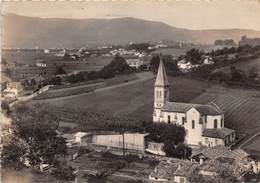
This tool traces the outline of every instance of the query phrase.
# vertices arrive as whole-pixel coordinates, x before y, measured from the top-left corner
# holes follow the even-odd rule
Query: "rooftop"
[[[236,149],[225,154],[223,155],[226,157],[234,159],[241,159],[246,158],[250,155],[248,153],[243,150],[239,148],[240,149]]]
[[[214,146],[209,148],[205,148],[195,154],[192,155],[192,158],[200,157],[203,156],[209,159],[214,159],[221,156],[226,153],[229,152],[230,152],[230,148],[225,146],[217,145],[219,146]]]
[[[203,130],[202,135],[204,137],[209,137],[214,138],[223,139],[234,132],[234,130],[227,128],[223,127],[225,128],[221,128],[205,129]]]
[[[173,162],[161,161],[155,168],[155,170],[149,175],[151,176],[163,179],[173,179],[174,176],[186,176],[192,168],[192,167],[196,165],[196,164],[189,161],[183,160],[177,160]]]
[[[155,86],[169,86],[169,84],[166,73],[162,58],[160,56],[160,62],[157,75],[155,83]]]
[[[166,102],[164,106],[162,107],[162,111],[168,111],[181,113],[185,113],[192,108],[194,108],[202,115],[219,115],[224,113],[216,106],[212,104],[204,104],[206,105],[200,104],[183,103],[175,102]]]

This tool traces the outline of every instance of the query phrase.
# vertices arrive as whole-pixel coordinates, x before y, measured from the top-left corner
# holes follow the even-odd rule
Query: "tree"
[[[166,140],[164,143],[163,150],[166,154],[166,156],[170,157],[174,157],[175,155],[175,145],[173,141],[171,140]]]
[[[163,55],[162,58],[164,62],[165,67],[167,74],[171,75],[175,75],[179,74],[179,69],[177,65],[177,60],[174,60],[171,55]],[[159,55],[155,55],[155,57],[154,55],[150,61],[150,70],[154,72],[155,73],[157,73],[160,62],[160,59]]]
[[[119,74],[121,74],[130,73],[132,70],[130,66],[129,66],[124,58],[118,55],[116,55],[113,60],[100,71],[100,73],[101,77],[103,72],[103,75],[104,73],[103,78],[108,78],[108,74],[109,76],[110,77]]]
[[[66,74],[66,72],[63,68],[62,66],[59,66],[56,71],[55,74],[55,75],[59,75]]]
[[[160,61],[160,59],[159,55],[155,55],[155,57],[154,55],[150,61],[150,70],[154,72],[155,73],[157,73]]]
[[[75,179],[76,175],[74,172],[76,170],[70,166],[62,165],[59,166],[52,171],[52,175],[58,179],[59,180],[71,181]]]
[[[36,165],[44,160],[46,162],[50,164],[54,163],[56,155],[65,155],[67,148],[65,139],[57,134],[58,125],[58,121],[55,115],[52,114],[46,106],[40,105],[38,104],[31,107],[27,107],[22,104],[17,107],[12,115],[12,120],[11,127],[13,132],[11,142],[22,142],[24,149],[21,154],[16,154],[17,158],[15,160],[19,158],[27,158],[31,166],[35,166]],[[14,143],[8,143],[9,149],[16,148]],[[6,157],[11,157],[7,155]]]
[[[56,85],[60,85],[61,83],[61,77],[53,77],[52,79],[51,77],[50,84]]]
[[[201,65],[203,62],[203,56],[202,58],[203,52],[197,49],[193,48],[191,50],[187,51],[185,57],[186,61],[191,63],[191,64],[195,66],[196,65]]]
[[[192,154],[192,149],[186,145],[182,143],[179,143],[176,147],[174,153],[174,155],[172,156],[179,158],[186,159],[184,158],[189,158]]]

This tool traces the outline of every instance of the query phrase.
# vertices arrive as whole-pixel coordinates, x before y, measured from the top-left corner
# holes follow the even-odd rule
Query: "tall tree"
[[[18,106],[12,116],[12,122],[11,127],[13,132],[11,142],[11,143],[7,144],[7,149],[17,149],[22,146],[20,145],[22,142],[24,148],[21,154],[16,154],[17,158],[11,158],[14,159],[24,158],[28,159],[31,166],[34,166],[43,161],[53,164],[57,155],[62,155],[66,154],[67,147],[65,139],[57,134],[58,125],[58,121],[56,117],[48,109],[48,107],[40,105],[34,105],[31,109],[31,107]],[[9,156],[7,150],[4,157],[10,157],[10,153]],[[14,146],[18,144],[17,148]],[[13,143],[12,142],[17,142],[17,144]]]

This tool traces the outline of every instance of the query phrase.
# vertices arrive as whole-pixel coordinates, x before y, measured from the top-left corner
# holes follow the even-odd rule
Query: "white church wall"
[[[200,118],[200,114],[195,108],[191,108],[186,114],[187,119],[186,130],[186,140],[187,144],[194,145],[199,145],[201,143],[202,139],[202,127],[203,125],[199,123]],[[193,127],[192,122],[194,119],[194,129]]]
[[[186,114],[184,113],[168,112],[163,112],[163,118],[164,122],[168,123],[168,119],[170,119],[170,123],[179,125],[183,126],[182,123],[183,117],[185,120],[183,121],[186,121]],[[185,124],[184,122],[184,126],[185,128]]]
[[[214,120],[217,120],[217,128],[222,128],[221,125],[221,123],[222,115],[218,115],[212,116],[208,115],[207,118],[207,123],[206,128],[212,129],[213,127],[214,129]],[[224,126],[224,119],[223,121],[223,128]]]
[[[154,109],[153,122],[162,122],[161,115],[161,109],[157,108]]]

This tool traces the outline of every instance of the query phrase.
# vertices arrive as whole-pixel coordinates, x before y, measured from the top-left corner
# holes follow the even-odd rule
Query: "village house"
[[[231,149],[228,147],[220,145],[216,146],[215,146],[208,148],[207,147],[200,150],[194,150],[193,154],[192,152],[191,161],[194,162],[199,162],[201,164],[205,163],[205,162],[213,160],[219,157],[221,157],[225,154],[231,152]]]
[[[23,89],[21,83],[19,82],[9,82],[8,84],[7,82],[7,87],[2,93],[4,98],[18,98],[20,96]]]
[[[186,183],[188,182],[187,178],[190,172],[198,165],[187,160],[177,160],[173,161],[162,161],[156,166],[154,170],[149,176],[149,180],[153,181],[164,182],[171,182],[182,183]]]
[[[166,154],[163,149],[164,143],[160,143],[154,142],[148,140],[146,144],[147,144],[146,151],[146,152],[157,155],[165,156]]]
[[[139,69],[140,66],[143,65],[143,61],[141,59],[137,58],[128,58],[130,59],[126,59],[127,64],[131,67],[134,68]]]
[[[207,146],[209,147],[219,145],[223,145],[228,146],[233,144],[235,140],[235,131],[231,129],[225,127],[224,120],[224,113],[216,104],[212,102],[208,104],[194,104],[190,103],[170,102],[169,99],[169,88],[170,86],[167,77],[164,65],[161,58],[156,79],[154,86],[154,103],[153,122],[159,122],[172,124],[176,124],[184,127],[186,131],[186,136],[185,141],[188,145],[199,146]]]
[[[41,60],[37,60],[36,65],[38,67],[47,67],[47,65],[45,61]]]

